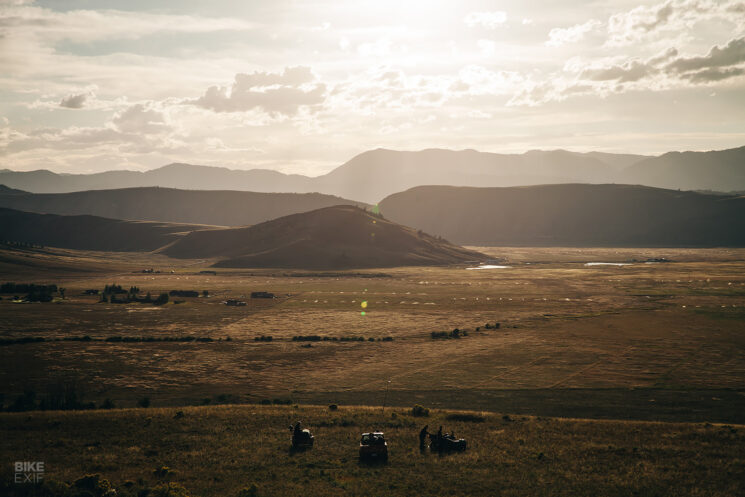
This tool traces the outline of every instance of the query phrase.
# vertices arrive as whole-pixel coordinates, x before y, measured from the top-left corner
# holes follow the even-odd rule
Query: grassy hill
[[[6,241],[31,243],[32,244],[75,249],[109,251],[151,251],[173,242],[185,233],[197,229],[206,229],[204,225],[124,221],[92,216],[61,216],[50,214],[38,214],[9,209],[0,208],[0,237]]]
[[[522,245],[563,246],[745,246],[745,197],[730,195],[715,195],[628,185],[597,185],[567,184],[504,188],[484,188],[437,186],[418,187],[389,196],[380,203],[381,212],[391,220],[441,236],[460,244],[469,245],[517,246]]]
[[[287,215],[340,204],[365,206],[365,204],[333,196],[316,193],[299,194],[291,193],[262,193],[243,191],[191,190],[181,190],[169,188],[150,187],[84,191],[80,192],[35,194],[2,187],[0,191],[0,207],[33,212],[66,215],[91,215],[117,219],[189,223],[229,226],[241,226],[255,224]]]
[[[275,267],[329,269],[449,264],[483,258],[481,254],[453,245],[448,242],[397,224],[353,206],[336,206],[284,217],[249,227],[193,232],[164,250],[168,256],[187,258],[221,258],[217,265],[221,267]]]
[[[10,497],[37,495],[53,496],[104,495],[103,488],[114,487],[118,496],[218,496],[222,497],[271,496],[409,496],[414,495],[509,496],[569,495],[574,496],[733,496],[745,493],[745,427],[701,424],[600,421],[530,417],[491,413],[432,411],[428,417],[412,417],[409,410],[342,406],[334,412],[325,407],[293,406],[228,406],[0,414],[0,450],[3,460],[44,460],[46,468],[44,490],[13,483],[12,464],[4,464],[0,474],[0,494]],[[440,426],[468,440],[469,448],[463,453],[440,455],[418,449],[418,432],[425,423],[433,433]],[[390,456],[388,464],[368,464],[357,460],[359,433],[375,429],[386,432]],[[289,424],[300,419],[316,436],[315,448],[301,453],[289,450]]]

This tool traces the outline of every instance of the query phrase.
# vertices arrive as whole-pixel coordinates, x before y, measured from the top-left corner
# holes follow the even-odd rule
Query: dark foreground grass
[[[12,497],[30,495],[103,495],[103,491],[64,489],[86,474],[98,474],[112,484],[118,496],[190,495],[195,496],[449,496],[532,496],[551,495],[584,496],[745,496],[745,426],[539,418],[489,413],[454,416],[452,411],[431,411],[428,417],[411,417],[409,409],[338,408],[278,406],[220,406],[158,409],[138,409],[86,412],[44,412],[0,414],[0,459],[2,463],[0,495]],[[440,425],[469,441],[467,452],[443,456],[418,451],[418,431],[425,423],[435,432]],[[384,430],[389,440],[390,460],[386,465],[362,465],[356,456],[359,433],[374,429]],[[13,483],[13,461],[45,461],[47,488],[57,487],[55,494]],[[289,448],[289,424],[299,419],[316,434],[316,447],[306,452],[293,453]],[[169,483],[186,489],[181,493],[166,490]]]

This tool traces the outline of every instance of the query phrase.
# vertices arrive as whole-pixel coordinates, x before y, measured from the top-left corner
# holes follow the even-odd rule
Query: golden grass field
[[[0,450],[4,460],[45,460],[47,487],[57,489],[56,495],[103,495],[65,489],[86,474],[98,474],[115,488],[119,496],[326,496],[347,495],[370,496],[548,496],[736,496],[745,493],[745,426],[542,418],[483,413],[484,422],[450,421],[446,411],[435,411],[425,418],[414,418],[403,409],[341,407],[335,412],[323,407],[210,406],[204,407],[0,414]],[[470,446],[465,452],[442,455],[418,450],[417,433],[426,422],[434,432],[440,424],[467,440]],[[357,443],[361,432],[373,429],[384,430],[389,442],[389,463],[373,464],[358,461]],[[316,445],[309,451],[294,453],[290,450],[288,425],[299,418],[316,436]],[[42,494],[10,482],[0,488],[8,497]],[[3,464],[2,481],[12,481],[12,466]],[[170,494],[162,486],[171,484]]]
[[[56,283],[67,288],[66,299],[55,303],[16,304],[5,298],[0,303],[0,338],[88,336],[102,340],[111,336],[212,337],[212,343],[170,343],[49,342],[0,347],[1,375],[6,401],[28,388],[41,394],[54,380],[75,381],[93,402],[111,398],[120,406],[132,406],[139,397],[149,395],[154,405],[184,405],[220,395],[231,395],[235,401],[254,401],[275,397],[319,402],[382,403],[381,393],[387,386],[395,403],[411,405],[407,398],[439,407],[501,408],[484,404],[481,392],[632,389],[721,390],[735,401],[743,396],[731,394],[745,385],[745,251],[730,249],[489,249],[492,255],[508,259],[509,269],[467,270],[463,267],[400,268],[326,275],[286,270],[219,270],[217,275],[199,274],[210,261],[180,261],[139,254],[104,254],[57,251],[54,257],[43,254],[27,270],[17,264],[0,267],[0,280]],[[101,288],[109,282],[155,294],[173,289],[210,290],[209,298],[184,298],[182,304],[98,304],[98,297],[80,295],[86,288]],[[392,342],[318,342],[307,348],[290,339],[296,335],[375,338],[394,337]],[[584,262],[616,262],[665,256],[676,262],[622,266],[584,266]],[[431,331],[469,330],[469,336],[456,340],[431,340]],[[272,300],[246,298],[255,289],[274,292],[279,298]],[[69,257],[77,272],[59,271],[59,259]],[[246,307],[226,307],[221,301],[245,297]],[[163,270],[158,275],[136,272],[147,266]],[[500,330],[484,330],[486,323],[501,322]],[[274,337],[272,342],[253,341],[262,334]],[[415,392],[435,392],[430,399]],[[46,269],[38,260],[56,265]]]
[[[49,478],[70,482],[86,473],[99,473],[116,485],[121,496],[158,483],[151,471],[163,464],[176,470],[172,479],[195,495],[234,495],[253,482],[262,495],[742,495],[744,476],[741,424],[745,424],[745,249],[661,249],[479,248],[509,268],[469,270],[464,266],[394,268],[326,273],[291,270],[216,270],[218,274],[200,274],[212,261],[174,260],[155,254],[94,253],[65,250],[0,250],[0,281],[54,283],[67,289],[65,298],[49,303],[15,303],[5,294],[0,302],[0,340],[42,336],[47,341],[0,346],[0,379],[5,406],[26,390],[40,397],[72,383],[85,401],[131,408],[147,396],[153,408],[102,411],[2,413],[2,461],[43,458],[49,466]],[[485,423],[447,423],[474,442],[467,453],[442,458],[419,455],[414,438],[421,423],[440,424],[444,411],[427,419],[409,418],[404,411],[416,403],[431,408],[488,411]],[[157,295],[171,289],[209,291],[210,297],[173,299],[166,305],[102,303],[82,291],[114,283]],[[359,466],[354,458],[356,437],[374,424],[392,435],[390,465],[383,467]],[[318,446],[307,454],[288,454],[286,425],[299,416],[319,435]],[[209,337],[213,342],[106,342],[109,337]],[[467,330],[461,339],[432,340],[431,331]],[[337,338],[313,343],[292,341],[297,334]],[[267,399],[282,399],[300,407],[257,406]],[[248,298],[252,291],[271,291],[279,297],[272,300]],[[229,298],[246,299],[246,307],[228,307],[221,303]],[[396,406],[394,411],[344,406],[381,405]],[[649,257],[666,257],[674,262],[646,264]],[[590,262],[630,263],[624,266],[584,265]],[[308,406],[340,404],[337,412]],[[186,409],[204,403],[232,405]],[[364,337],[365,341],[340,341],[341,337]],[[91,341],[61,340],[88,335]],[[140,271],[151,267],[161,271],[152,275]],[[502,421],[505,412],[518,421]],[[499,321],[500,329],[483,328]],[[271,335],[272,342],[253,339]],[[174,421],[177,409],[186,415]]]

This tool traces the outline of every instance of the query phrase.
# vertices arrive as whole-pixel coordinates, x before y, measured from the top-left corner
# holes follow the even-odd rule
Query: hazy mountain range
[[[563,183],[613,183],[638,184],[675,189],[706,190],[730,192],[745,190],[745,147],[735,149],[706,152],[672,152],[656,157],[623,154],[591,153],[578,153],[561,150],[549,151],[532,151],[521,154],[497,154],[467,150],[457,151],[434,149],[412,152],[377,149],[362,153],[325,175],[314,177],[291,175],[263,169],[241,170],[183,164],[172,164],[146,172],[114,171],[92,174],[59,174],[44,170],[25,172],[0,170],[0,183],[9,187],[37,193],[46,193],[154,186],[185,189],[212,190],[238,190],[258,192],[317,192],[370,203],[378,202],[388,195],[422,185],[436,185],[496,187]]]
[[[114,190],[98,190],[64,193],[36,194],[5,188],[0,184],[0,206],[25,211],[66,215],[80,215],[84,214],[117,219],[156,221],[233,226],[250,225],[288,215],[340,204],[366,206],[365,204],[333,196],[315,193],[261,193],[242,191],[196,190],[182,190],[156,187],[126,188]]]
[[[712,194],[627,185],[563,184],[504,188],[487,188],[436,186],[417,187],[388,197],[379,204],[381,213],[393,221],[414,227],[463,245],[504,246],[516,245],[537,246],[745,246],[745,196]]]

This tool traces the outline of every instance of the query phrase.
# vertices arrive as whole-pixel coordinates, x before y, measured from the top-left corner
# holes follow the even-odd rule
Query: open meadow
[[[315,404],[429,406],[557,416],[745,423],[745,249],[610,249],[484,248],[502,268],[469,269],[465,266],[402,268],[325,273],[288,270],[209,269],[210,260],[173,260],[160,255],[5,249],[0,264],[0,281],[55,284],[65,288],[65,298],[46,303],[17,303],[7,294],[0,303],[0,377],[6,409],[32,393],[37,402],[73,388],[77,398],[100,406],[106,399],[118,407],[133,407],[146,396],[153,406],[279,401]],[[105,285],[137,286],[142,294],[187,290],[199,291],[199,297],[172,297],[166,305],[100,302],[100,295],[83,295],[86,289],[103,289]],[[252,291],[274,292],[275,299],[249,298]],[[245,301],[246,306],[225,306],[227,298]]]
[[[412,496],[417,495],[526,496],[566,495],[577,496],[736,496],[745,493],[745,425],[563,419],[483,413],[432,412],[426,417],[413,417],[407,409],[350,407],[266,406],[212,406],[200,407],[61,412],[0,413],[0,451],[5,459],[45,461],[45,487],[8,483],[0,484],[0,494],[12,497],[48,495],[63,496],[101,496],[113,486],[118,496],[209,496],[232,497],[263,496]],[[417,433],[425,423],[433,433],[440,425],[469,441],[467,451],[442,455],[418,448]],[[387,464],[358,461],[358,444],[360,433],[374,429],[385,431],[389,446],[389,459]],[[290,435],[287,426],[299,418],[317,437],[314,448],[301,452],[290,451]],[[2,482],[11,482],[13,477],[10,465],[2,467]]]

